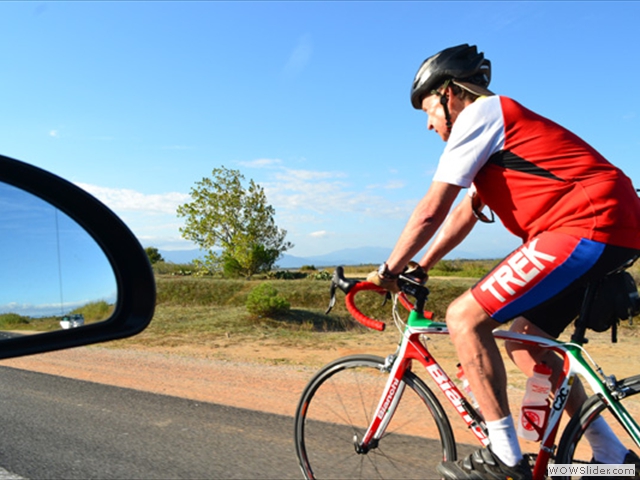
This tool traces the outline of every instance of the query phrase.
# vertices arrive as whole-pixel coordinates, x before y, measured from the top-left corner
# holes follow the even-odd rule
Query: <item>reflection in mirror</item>
[[[0,269],[0,338],[79,327],[83,325],[108,319],[114,310],[117,299],[117,287],[114,273],[103,251],[86,231],[61,211],[39,198],[13,186],[0,182]]]

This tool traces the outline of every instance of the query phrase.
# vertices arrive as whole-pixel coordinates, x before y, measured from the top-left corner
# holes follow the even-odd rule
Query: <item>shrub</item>
[[[98,301],[94,302],[90,302],[79,308],[72,310],[69,314],[82,314],[87,322],[104,320],[110,317],[113,312],[114,306],[109,304],[105,301]]]
[[[280,280],[292,280],[306,278],[308,274],[301,272],[294,272],[286,270],[281,270],[279,271],[273,271],[269,272],[268,277]]]
[[[169,262],[165,262],[161,261],[156,263],[152,265],[153,270],[156,275],[189,276],[193,274],[195,268],[193,263],[187,264],[177,264]]]
[[[5,329],[20,328],[30,324],[29,318],[13,313],[7,313],[5,314],[0,314],[0,324],[4,330]]]
[[[331,280],[333,277],[332,273],[326,270],[323,270],[311,275],[312,278],[316,280]]]
[[[272,285],[268,283],[261,283],[250,292],[247,298],[246,307],[250,314],[265,317],[272,317],[284,314],[290,309],[290,304],[283,296],[279,295],[277,289]]]

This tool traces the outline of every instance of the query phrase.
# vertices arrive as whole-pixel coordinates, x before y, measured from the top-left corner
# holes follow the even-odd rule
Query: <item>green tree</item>
[[[154,247],[146,247],[145,250],[149,260],[152,265],[159,262],[164,262],[164,260],[158,249]]]
[[[289,242],[285,241],[286,231],[277,227],[274,220],[275,210],[267,201],[263,188],[250,179],[247,189],[243,185],[244,176],[237,170],[227,169],[223,166],[213,170],[211,178],[205,177],[190,190],[191,202],[178,206],[177,215],[185,218],[185,225],[180,231],[184,239],[191,240],[207,253],[203,262],[206,268],[232,276],[244,276],[248,278],[257,273],[270,270],[283,252],[294,246]]]

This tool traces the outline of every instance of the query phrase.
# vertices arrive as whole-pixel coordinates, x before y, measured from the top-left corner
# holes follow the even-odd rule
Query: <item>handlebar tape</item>
[[[349,312],[358,322],[367,327],[375,330],[382,331],[385,329],[385,323],[368,317],[358,310],[355,304],[354,297],[360,291],[371,290],[381,294],[386,294],[386,290],[370,282],[359,282],[353,286],[346,296],[345,301],[346,307]]]

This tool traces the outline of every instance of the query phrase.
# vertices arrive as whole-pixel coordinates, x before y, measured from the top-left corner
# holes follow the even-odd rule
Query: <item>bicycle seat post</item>
[[[571,342],[581,345],[588,343],[588,339],[585,336],[587,328],[587,320],[595,295],[597,288],[597,282],[592,281],[587,286],[584,297],[579,316],[575,323],[575,329],[573,334],[571,337]]]

